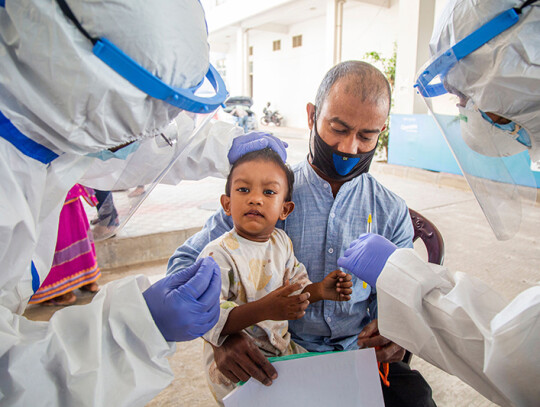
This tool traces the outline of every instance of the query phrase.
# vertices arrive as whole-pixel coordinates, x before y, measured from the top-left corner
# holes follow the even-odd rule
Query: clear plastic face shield
[[[415,85],[445,138],[461,170],[472,190],[497,238],[501,240],[510,239],[518,233],[524,221],[533,213],[539,214],[537,199],[540,177],[540,173],[533,171],[528,151],[531,145],[530,136],[526,128],[511,120],[482,110],[469,98],[464,94],[467,90],[454,89],[445,82],[445,75],[462,59],[502,32],[516,24],[521,13],[521,9],[509,9],[488,22],[443,53],[432,59],[420,73]]]
[[[91,220],[95,240],[101,240],[112,236],[120,230],[157,185],[164,180],[187,146],[203,132],[205,127],[213,118],[216,111],[223,103],[228,95],[224,82],[211,64],[204,80],[193,88],[185,89],[172,87],[151,73],[105,38],[93,38],[85,31],[64,0],[56,0],[65,15],[93,45],[93,54],[134,86],[154,98],[169,104],[172,109],[178,109],[179,115],[163,131],[157,131],[155,136],[138,140],[116,149],[105,150],[91,155],[102,160],[91,168],[81,183],[96,190],[97,203],[97,217]],[[170,182],[177,183],[178,179]]]

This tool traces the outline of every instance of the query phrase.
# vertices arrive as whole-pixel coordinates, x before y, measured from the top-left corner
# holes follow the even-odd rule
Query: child
[[[305,267],[296,260],[291,241],[284,231],[274,228],[277,220],[285,220],[295,207],[291,199],[294,176],[291,170],[273,150],[267,148],[244,155],[233,165],[226,184],[226,194],[221,196],[221,203],[225,213],[233,218],[234,228],[206,246],[199,257],[212,256],[221,268],[222,282],[220,319],[214,328],[203,337],[212,345],[205,343],[206,372],[209,385],[218,402],[235,387],[215,366],[212,346],[221,346],[228,334],[244,331],[252,337],[255,343],[267,357],[307,352],[303,348],[291,341],[287,321],[302,318],[309,303],[321,300],[348,301],[352,292],[351,276],[339,270],[335,270],[318,283],[310,283]]]

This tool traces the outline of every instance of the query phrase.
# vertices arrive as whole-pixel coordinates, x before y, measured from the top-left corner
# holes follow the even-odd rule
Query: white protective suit
[[[54,253],[60,211],[67,192],[97,159],[84,156],[137,139],[143,140],[137,152],[151,154],[155,135],[165,131],[181,110],[145,94],[118,75],[92,54],[91,45],[62,13],[55,1],[29,0],[0,1],[0,112],[24,135],[59,156],[49,163],[43,163],[24,153],[4,137],[0,137],[0,405],[115,406],[144,405],[171,382],[173,376],[166,359],[174,350],[174,345],[166,342],[153,320],[141,293],[150,285],[146,277],[128,278],[105,285],[90,304],[60,310],[47,322],[33,322],[21,316],[33,292],[32,283],[44,280],[49,271]],[[99,1],[68,1],[74,13],[91,34],[106,37],[164,81],[178,87],[188,87],[199,83],[208,69],[208,43],[203,11],[199,1],[152,1],[118,0],[113,2]],[[169,181],[179,182],[181,177],[199,178],[228,173],[229,165],[226,156],[233,138],[240,130],[215,126],[198,134],[190,145],[178,143],[177,148],[184,148],[191,161],[180,160]],[[33,280],[32,263],[37,273]]]
[[[540,286],[530,287],[509,303],[481,281],[462,272],[454,273],[443,267],[426,263],[412,250],[398,249],[389,258],[377,281],[379,328],[381,334],[431,363],[460,378],[492,401],[505,406],[540,406],[540,294]],[[540,158],[540,1],[525,8],[519,22],[457,63],[446,75],[445,83],[470,98],[485,112],[494,112],[519,124],[529,132],[531,145],[527,150],[534,165]],[[525,1],[511,0],[454,0],[449,3],[434,31],[430,46],[433,55],[443,52],[503,11],[521,5]]]
[[[421,358],[458,377],[489,399],[501,405],[536,406],[540,399],[540,341],[540,286],[531,287],[509,302],[481,281],[462,272],[454,273],[443,267],[425,262],[411,249],[398,249],[390,257],[377,281],[379,329],[382,335],[397,343]]]

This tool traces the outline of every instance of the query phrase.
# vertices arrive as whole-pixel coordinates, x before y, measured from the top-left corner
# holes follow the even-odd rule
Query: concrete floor
[[[540,227],[540,217],[526,207],[522,234],[507,242],[500,242],[495,239],[474,197],[459,177],[379,163],[374,163],[371,171],[379,181],[405,199],[410,207],[418,211],[437,225],[444,238],[446,246],[445,265],[454,270],[464,271],[481,279],[510,299],[525,289],[540,282],[540,245],[538,234]],[[175,374],[175,380],[152,401],[148,406],[212,406],[216,405],[206,385],[202,365],[202,346],[201,339],[178,344],[177,351],[170,361]],[[417,357],[413,357],[412,367],[420,371],[432,387],[435,401],[440,406],[490,406],[494,405],[458,379],[425,362]],[[204,204],[211,210],[222,191],[223,183],[210,179],[194,183],[182,183],[177,187],[178,197],[191,197],[194,186],[205,195],[205,202],[198,201],[197,220],[199,227],[212,212],[204,209]],[[103,270],[100,284],[129,275],[142,273],[157,279],[165,273],[166,262],[162,260],[144,264]],[[304,158],[307,151],[307,140],[296,134],[291,138],[284,134],[289,146],[289,159],[294,163]],[[25,313],[30,319],[48,320],[57,307],[31,306]],[[91,294],[78,293],[78,304],[83,304],[91,300]],[[141,219],[137,220],[137,213],[131,221],[140,222],[136,230],[143,234],[147,232]],[[426,252],[419,243],[416,248],[423,256]],[[108,240],[114,243],[121,241],[122,235]],[[189,222],[193,222],[195,215],[189,215]],[[172,208],[180,218],[178,209]]]

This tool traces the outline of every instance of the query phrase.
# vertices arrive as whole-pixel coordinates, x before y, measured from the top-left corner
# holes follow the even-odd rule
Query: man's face
[[[334,84],[320,110],[316,112],[317,123],[316,124],[318,133],[324,142],[340,152],[352,154],[366,153],[374,149],[377,143],[380,132],[384,130],[388,111],[388,102],[376,103],[364,102],[352,92],[347,89],[354,89],[354,85],[351,85],[349,78],[342,78]],[[310,103],[307,107],[309,129],[313,130],[315,113],[315,106]]]
[[[292,211],[295,205],[291,202],[284,202],[289,190],[285,171],[275,163],[270,161],[257,160],[243,163],[237,166],[233,172],[230,186],[230,196],[222,195],[221,202],[226,214],[232,217],[236,231],[241,236],[252,241],[267,241],[274,229],[276,223],[279,219],[284,220]]]

